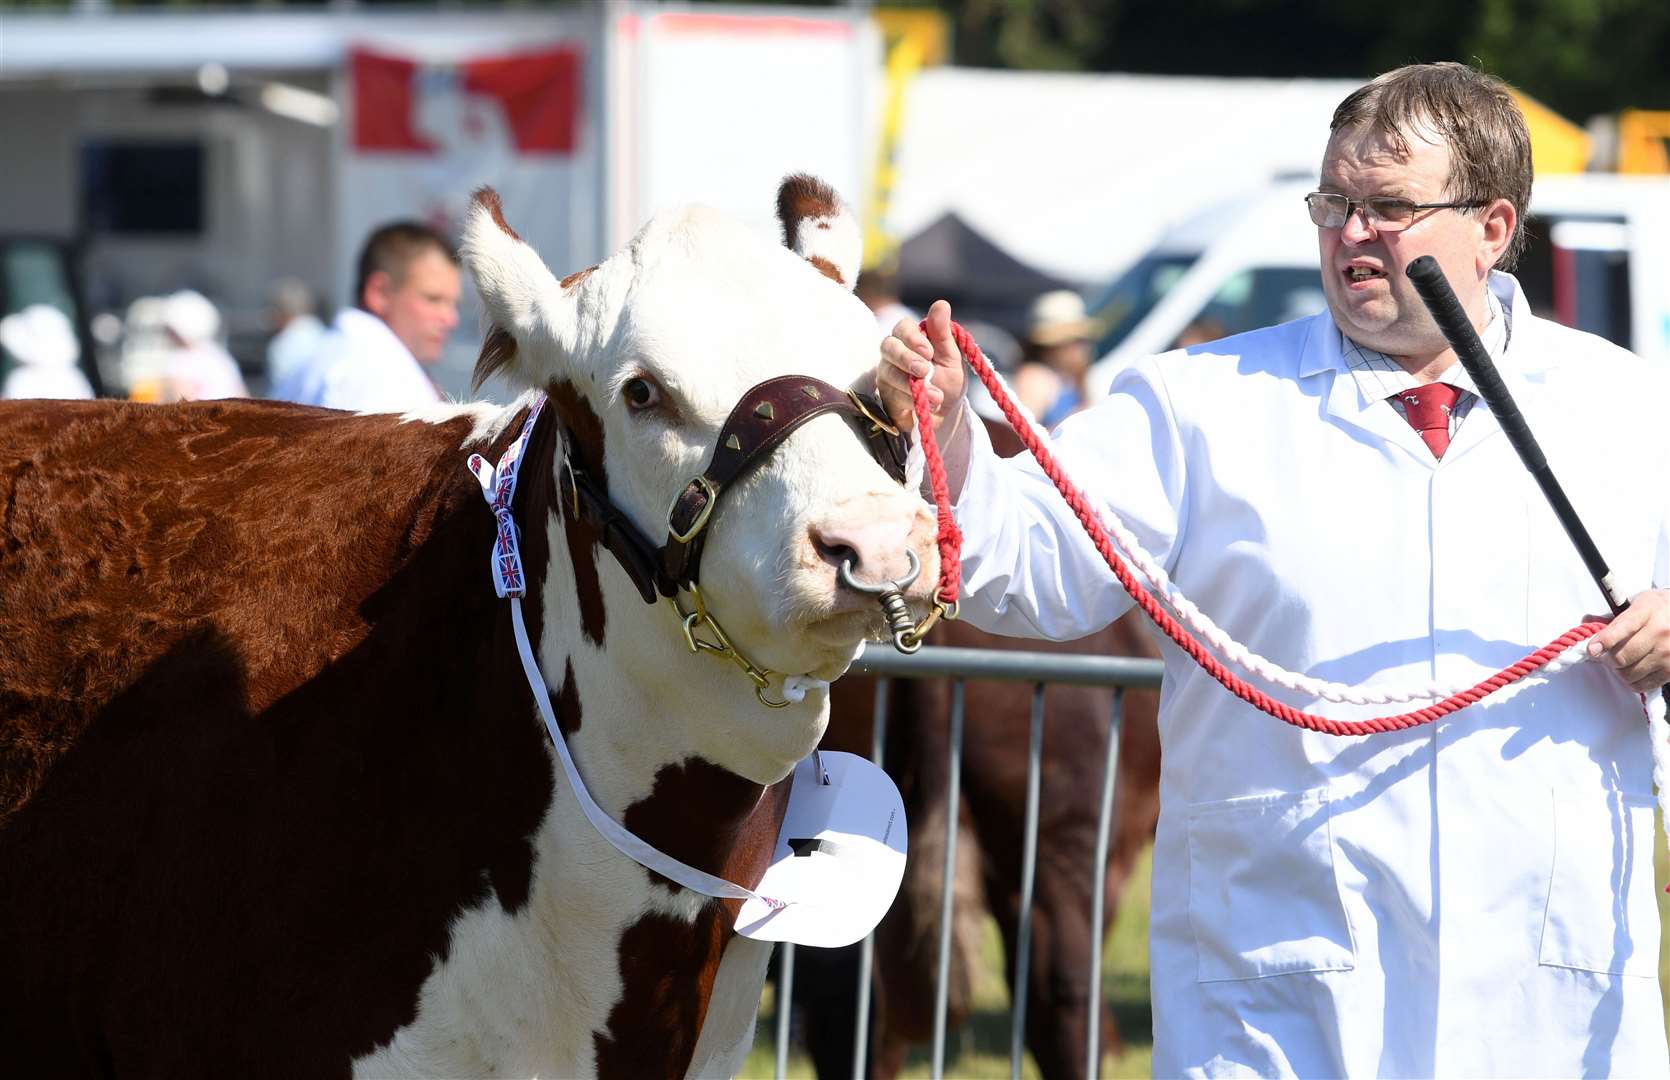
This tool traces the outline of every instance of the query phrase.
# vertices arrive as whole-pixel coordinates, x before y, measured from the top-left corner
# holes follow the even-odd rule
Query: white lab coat
[[[359,412],[403,412],[441,401],[441,394],[409,350],[379,317],[354,307],[341,309],[316,352],[276,385],[270,394],[272,398]]]
[[[1665,1075],[1669,1068],[1659,985],[1649,741],[1641,704],[1611,672],[1586,664],[1429,725],[1393,734],[1342,739],[1292,728],[1233,698],[1168,641],[1161,709],[1161,801],[1152,890],[1151,955],[1155,1075]],[[1475,405],[1440,463],[1388,402],[1364,400],[1341,358],[1339,334],[1326,314],[1139,362],[1120,373],[1107,400],[1061,425],[1054,445],[1078,484],[1118,512],[1189,597],[1236,639],[1293,671],[1356,685],[1474,682],[1541,646],[1605,603],[1487,405]],[[1491,275],[1512,331],[1501,373],[1625,594],[1670,584],[1670,378],[1600,339],[1533,317],[1512,277]],[[1071,639],[1110,622],[1131,604],[1037,468],[1000,461],[977,445],[957,514],[965,533],[963,614],[974,624],[1003,634]],[[1404,711],[1340,706],[1276,690],[1279,699],[1338,719]]]

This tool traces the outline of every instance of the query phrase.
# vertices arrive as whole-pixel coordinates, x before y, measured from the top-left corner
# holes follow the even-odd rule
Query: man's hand
[[[1590,656],[1613,668],[1622,680],[1638,693],[1653,693],[1670,681],[1670,590],[1648,590],[1640,593],[1631,599],[1628,607],[1611,621],[1610,625],[1590,639],[1587,649]]]
[[[965,390],[965,374],[962,357],[951,336],[951,310],[949,304],[942,300],[931,305],[927,317],[928,334],[909,320],[901,321],[881,344],[881,360],[875,372],[876,388],[892,422],[905,431],[914,430],[915,416],[909,381],[913,375],[928,378],[927,392],[934,419],[934,429],[938,433],[946,416],[955,414],[960,410]]]

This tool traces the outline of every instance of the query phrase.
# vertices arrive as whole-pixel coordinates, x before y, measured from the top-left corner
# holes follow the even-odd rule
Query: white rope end
[[[1666,702],[1664,689],[1659,689],[1642,696],[1642,701],[1647,717],[1651,744],[1652,778],[1657,791],[1657,796],[1663,827],[1670,833],[1670,721],[1666,721],[1670,708]],[[1670,837],[1666,845],[1670,848]],[[1665,891],[1670,892],[1670,885]]]
[[[802,675],[789,675],[784,678],[782,692],[784,700],[794,704],[799,704],[804,700],[808,692],[815,690],[827,692],[831,686],[828,681]]]

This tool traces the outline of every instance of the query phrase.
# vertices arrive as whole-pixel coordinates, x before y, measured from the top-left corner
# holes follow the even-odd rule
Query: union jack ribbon
[[[502,598],[525,596],[526,583],[519,550],[519,531],[512,514],[512,503],[516,487],[521,459],[546,400],[543,394],[535,396],[519,435],[504,452],[496,467],[491,467],[480,454],[471,454],[467,460],[467,468],[482,486],[484,495],[497,521],[497,531],[491,558],[492,573],[496,594]]]

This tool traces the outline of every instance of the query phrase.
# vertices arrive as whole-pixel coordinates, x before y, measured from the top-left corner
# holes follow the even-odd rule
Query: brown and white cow
[[[554,757],[489,575],[495,524],[465,454],[496,460],[527,417],[529,398],[506,410],[471,404],[415,415],[352,415],[267,402],[0,404],[0,1055],[16,1074],[313,1076],[732,1074],[748,1048],[770,946],[732,933],[737,904],[687,892],[620,855],[585,821]],[[793,765],[815,746],[827,721],[827,693],[770,711],[735,665],[690,653],[671,605],[646,601],[606,545],[600,514],[563,496],[562,453],[646,535],[666,536],[669,503],[713,454],[722,422],[747,389],[775,375],[808,374],[843,387],[874,365],[876,336],[866,308],[829,278],[854,279],[857,235],[822,185],[797,177],[782,192],[786,233],[813,264],[702,208],[659,216],[613,259],[559,282],[506,225],[490,192],[473,206],[464,251],[493,325],[481,363],[550,398],[530,442],[514,504],[530,586],[523,606],[550,699],[591,795],[637,836],[696,868],[751,886],[769,858]],[[753,662],[776,673],[832,680],[881,626],[873,600],[837,586],[837,561],[857,557],[861,576],[897,576],[912,549],[923,563],[917,605],[935,570],[931,514],[878,465],[848,416],[815,417],[723,495],[708,527],[700,581],[711,610]]]

